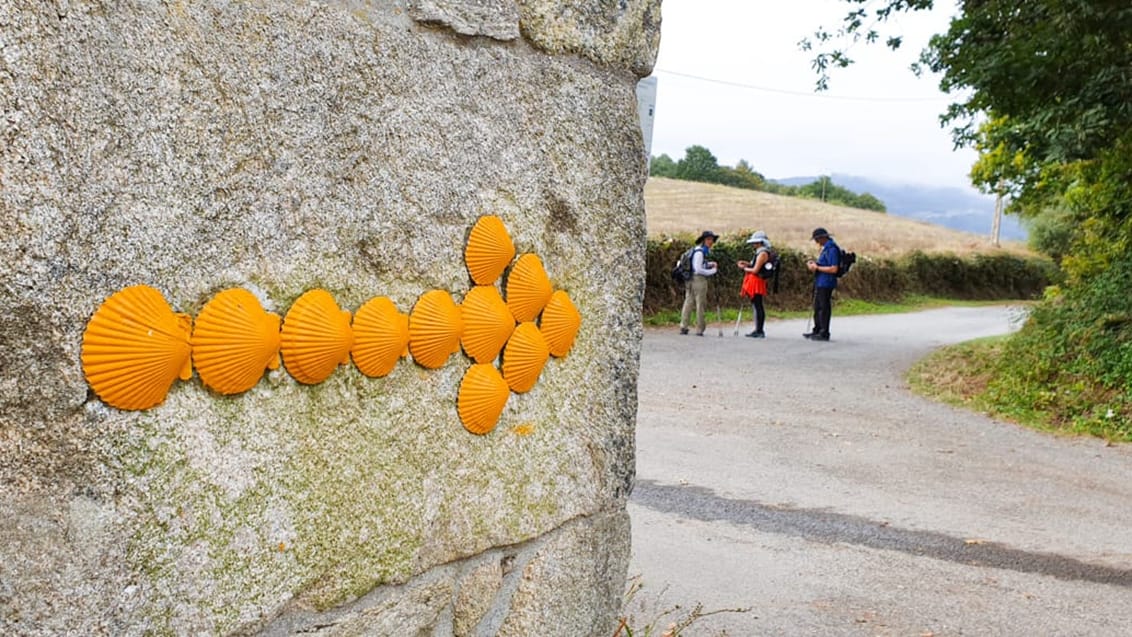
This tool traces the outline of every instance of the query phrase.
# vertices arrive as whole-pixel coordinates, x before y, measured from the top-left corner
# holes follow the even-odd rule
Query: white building
[[[644,144],[646,162],[651,161],[651,148],[657,90],[657,79],[654,75],[639,81],[636,90],[640,122]]]

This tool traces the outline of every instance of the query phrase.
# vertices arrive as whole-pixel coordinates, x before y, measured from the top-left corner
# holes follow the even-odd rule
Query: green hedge
[[[838,297],[878,302],[897,302],[911,294],[966,300],[1010,300],[1038,298],[1055,277],[1056,268],[1048,259],[1003,254],[962,257],[946,254],[928,254],[917,252],[898,259],[875,259],[858,252],[858,261],[850,273],[840,281]],[[683,288],[672,283],[670,271],[680,256],[694,243],[688,237],[663,237],[648,240],[646,284],[644,310],[646,314],[680,309],[683,301]],[[709,293],[709,306],[736,307],[741,301],[739,294],[743,273],[735,264],[737,260],[751,260],[754,251],[744,243],[746,235],[721,237],[714,247],[711,258],[720,264],[719,273],[713,278]],[[769,295],[768,304],[776,309],[800,310],[811,306],[813,276],[805,268],[805,261],[812,256],[791,250],[780,250],[781,267],[778,293]]]
[[[1037,305],[1021,330],[1007,341],[1002,355],[993,361],[994,374],[984,396],[998,413],[1031,421],[1034,414],[1050,425],[1122,440],[1132,440],[1132,294],[1132,259],[1123,259],[1091,279]]]

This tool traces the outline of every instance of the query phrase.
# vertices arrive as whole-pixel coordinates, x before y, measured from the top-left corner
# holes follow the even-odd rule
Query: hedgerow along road
[[[766,341],[732,336],[733,325],[724,326],[724,339],[711,324],[705,337],[679,336],[675,328],[646,330],[641,363],[636,485],[629,506],[633,523],[633,557],[630,569],[645,585],[629,606],[639,623],[649,621],[665,609],[702,603],[705,609],[749,608],[749,612],[712,615],[693,625],[688,635],[834,634],[839,635],[1132,635],[1132,447],[1090,438],[1070,438],[1023,428],[914,396],[902,376],[912,363],[940,345],[1008,332],[1019,324],[1020,311],[1005,307],[944,309],[899,315],[833,318],[831,343],[805,341],[803,321],[769,322]]]

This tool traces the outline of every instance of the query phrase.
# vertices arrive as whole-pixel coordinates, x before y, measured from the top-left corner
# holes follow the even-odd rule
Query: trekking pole
[[[717,304],[717,313],[719,320],[718,335],[719,339],[724,337],[722,326],[723,324],[723,319],[722,315],[721,306]]]
[[[739,325],[740,325],[743,308],[743,304],[741,303],[735,325],[733,336],[739,336]]]
[[[807,319],[807,325],[806,332],[812,334],[813,318],[813,308],[816,301],[816,277],[812,287],[810,312]]]

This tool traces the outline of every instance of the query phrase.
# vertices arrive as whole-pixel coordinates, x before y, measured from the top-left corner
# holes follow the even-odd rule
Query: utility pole
[[[1000,246],[1000,239],[1001,221],[1004,205],[1004,188],[1003,181],[1000,179],[997,190],[997,196],[995,204],[993,224],[992,225],[992,244],[997,247]]]

